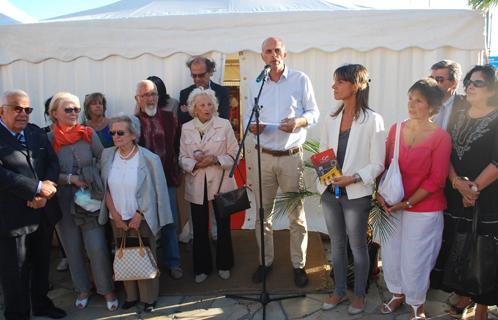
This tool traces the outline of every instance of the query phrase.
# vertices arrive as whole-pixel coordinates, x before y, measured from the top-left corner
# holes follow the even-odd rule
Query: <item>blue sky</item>
[[[54,17],[70,13],[86,10],[103,6],[118,1],[116,0],[48,0],[44,1],[36,0],[10,0],[8,1],[29,15],[38,20]]]

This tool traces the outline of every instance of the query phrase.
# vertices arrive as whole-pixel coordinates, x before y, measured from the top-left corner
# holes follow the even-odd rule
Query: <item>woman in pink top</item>
[[[436,260],[441,244],[443,225],[443,211],[446,207],[444,188],[448,172],[451,143],[450,135],[429,120],[441,104],[443,94],[433,79],[424,78],[412,85],[408,92],[409,96],[408,109],[409,119],[401,123],[399,163],[404,189],[404,199],[390,207],[378,193],[378,199],[386,211],[392,215],[395,228],[387,240],[382,242],[382,256],[384,276],[388,289],[393,295],[390,301],[380,306],[381,313],[391,313],[406,301],[413,309],[413,320],[425,319],[424,308],[426,293],[429,287],[429,277]],[[386,148],[386,169],[393,156],[396,124],[390,128]]]

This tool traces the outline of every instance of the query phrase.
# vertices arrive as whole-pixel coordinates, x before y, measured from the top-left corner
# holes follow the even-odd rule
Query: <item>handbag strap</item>
[[[474,239],[477,239],[477,236],[478,222],[480,210],[479,205],[477,200],[476,200],[473,211],[472,228],[472,235]]]
[[[217,193],[219,193],[220,192],[223,181],[224,176],[225,172],[225,169],[223,169],[223,170],[220,182]],[[238,171],[240,176],[244,183],[245,186],[246,184],[246,182],[243,176],[238,164],[236,164],[236,167]],[[235,165],[235,160],[233,156],[229,154],[227,154],[231,157]]]
[[[401,122],[397,122],[396,126],[395,145],[393,157],[393,160],[397,162],[398,161],[399,153],[399,148],[401,136]]]
[[[123,230],[122,237],[119,249],[118,250],[118,257],[121,259],[124,253],[124,249],[126,248],[126,239],[128,235],[128,232]],[[140,232],[137,228],[137,232],[139,243],[139,253],[142,258],[145,254],[145,249],[142,238],[141,237]]]

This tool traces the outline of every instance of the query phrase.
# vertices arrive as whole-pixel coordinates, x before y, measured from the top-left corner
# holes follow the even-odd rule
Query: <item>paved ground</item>
[[[87,319],[193,319],[223,319],[230,320],[262,319],[262,308],[259,303],[230,299],[223,296],[163,296],[159,298],[156,311],[149,314],[141,314],[140,307],[127,313],[120,310],[113,312],[106,311],[103,297],[93,296],[86,310],[77,310],[73,305],[75,296],[73,292],[68,272],[56,272],[53,276],[55,289],[50,292],[51,297],[57,305],[68,311],[68,319],[80,320]],[[408,319],[408,310],[405,305],[395,313],[388,315],[383,315],[378,312],[378,307],[382,301],[387,300],[389,296],[381,274],[371,285],[367,298],[366,310],[362,315],[350,316],[347,312],[348,303],[338,306],[335,310],[325,311],[321,310],[322,301],[327,294],[309,294],[305,297],[292,299],[269,303],[266,308],[266,319],[272,320],[303,319],[309,320],[316,319],[332,319],[337,320],[348,319],[389,320]],[[445,314],[447,294],[441,291],[430,290],[426,306],[426,313],[431,319],[446,320],[453,319]],[[490,313],[490,318],[498,319],[495,306]],[[465,318],[469,319],[473,317],[470,312]],[[3,305],[0,305],[0,311],[3,315]],[[325,242],[325,248],[329,247]],[[4,300],[0,295],[0,301]],[[34,319],[46,319],[40,317]],[[4,319],[1,314],[0,319]]]

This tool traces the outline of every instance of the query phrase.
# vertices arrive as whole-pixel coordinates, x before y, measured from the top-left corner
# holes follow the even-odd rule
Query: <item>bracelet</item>
[[[71,179],[72,175],[70,172],[66,177],[66,181],[69,186],[71,183]]]
[[[142,212],[140,210],[136,210],[136,214],[137,213],[141,216],[143,217],[144,216]]]
[[[407,206],[407,208],[412,208],[413,206],[410,201],[406,200],[408,201],[405,201],[405,203]]]
[[[353,173],[354,183],[358,183],[363,181],[361,177],[358,173],[355,173],[354,175]]]

